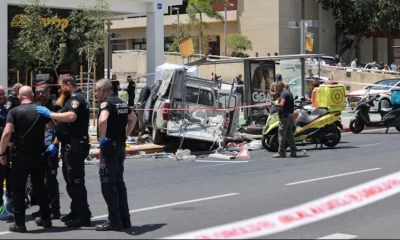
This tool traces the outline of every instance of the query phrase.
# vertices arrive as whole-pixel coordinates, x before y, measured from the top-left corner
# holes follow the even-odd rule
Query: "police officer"
[[[98,124],[98,135],[100,146],[100,167],[99,171],[102,193],[105,200],[108,206],[108,221],[96,226],[97,231],[119,230],[123,228],[130,228],[131,226],[126,187],[123,178],[124,163],[126,150],[125,143],[129,133],[132,131],[136,123],[136,115],[130,109],[126,103],[120,99],[117,95],[113,94],[113,87],[111,81],[107,79],[103,79],[96,83],[96,96],[101,102],[99,109]]]
[[[21,100],[21,105],[13,109],[8,113],[6,126],[1,138],[0,151],[0,163],[7,166],[6,149],[14,129],[17,137],[15,141],[16,157],[13,162],[11,171],[12,191],[12,195],[15,223],[10,226],[9,230],[13,232],[26,232],[25,219],[25,188],[28,176],[30,174],[33,187],[38,192],[37,196],[40,207],[41,217],[35,219],[35,223],[39,226],[47,228],[52,226],[49,209],[48,201],[44,184],[44,170],[41,162],[42,154],[44,150],[44,137],[43,133],[45,129],[46,124],[49,120],[36,113],[36,105],[32,103],[34,96],[32,89],[27,86],[23,86],[20,90],[19,96]]]
[[[6,124],[6,121],[8,112],[5,107],[6,100],[4,87],[0,85],[0,134],[2,134]],[[0,168],[0,182],[2,185],[5,179],[6,181],[7,193],[7,197],[8,199],[11,195],[10,196],[11,189],[11,185],[9,182],[9,175],[10,165],[8,161],[8,166],[5,166],[1,165]],[[1,197],[0,201],[0,205],[2,206],[7,203],[3,203],[3,188],[1,185],[0,190],[0,195]],[[9,151],[9,148],[7,148],[7,151]]]
[[[59,184],[57,178],[57,173],[59,165],[58,162],[58,155],[56,154],[49,155],[45,154],[46,159],[44,159],[45,163],[45,181],[46,189],[48,194],[50,210],[51,214],[51,219],[60,219],[61,216],[60,211],[60,205]],[[35,96],[37,101],[39,105],[45,106],[51,111],[56,112],[61,109],[56,105],[56,99],[54,95],[50,95],[50,88],[42,81],[37,84],[35,90]],[[50,121],[47,127],[47,131],[45,133],[45,143],[46,149],[54,142],[55,136],[54,121]],[[32,213],[33,218],[40,216],[40,211]]]
[[[23,85],[19,83],[18,83],[13,86],[13,92],[9,95],[7,97],[6,109],[9,111],[13,108],[20,105],[20,102],[18,98],[19,91],[20,89]]]
[[[91,226],[91,214],[87,199],[87,191],[85,185],[85,176],[84,161],[88,156],[90,148],[88,133],[89,121],[89,107],[84,95],[81,91],[77,89],[77,85],[72,76],[65,76],[59,79],[60,95],[56,103],[63,108],[57,113],[52,112],[47,108],[43,106],[38,106],[36,111],[46,117],[57,121],[56,128],[56,138],[53,144],[48,147],[47,152],[50,152],[52,155],[57,153],[58,145],[61,141],[61,154],[63,163],[62,168],[67,187],[67,192],[71,199],[71,212],[60,219],[69,227]]]

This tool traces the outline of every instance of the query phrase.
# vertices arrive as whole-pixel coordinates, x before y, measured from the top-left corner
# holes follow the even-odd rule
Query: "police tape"
[[[162,239],[249,239],[274,234],[292,229],[338,215],[367,205],[394,195],[400,192],[400,172],[394,173],[371,181],[348,189],[292,208],[253,218],[219,226],[167,237]]]
[[[83,78],[82,80],[82,84],[80,80],[76,81],[76,84],[80,86],[80,85],[85,86],[91,86],[95,84],[92,80],[92,82],[87,82],[87,79]],[[132,79],[137,79],[142,77],[151,76],[149,75],[154,75],[157,73],[149,73],[147,74],[140,74],[135,76],[131,76]],[[59,86],[59,84],[46,84],[46,86]],[[37,84],[29,85],[31,84],[25,86],[35,87],[39,85]],[[7,90],[11,90],[14,88],[12,87],[8,87],[4,89]],[[119,79],[115,80],[110,80],[111,82],[118,81],[122,81]],[[36,82],[40,82],[42,81],[38,81]]]
[[[258,108],[272,105],[272,102],[268,101],[268,102],[258,104],[248,105],[239,106],[225,107],[198,107],[178,108],[163,108],[159,109],[153,108],[138,109],[134,108],[133,110],[138,111],[153,110],[172,111],[183,111],[202,110],[211,110],[218,111],[229,110],[247,108]],[[188,103],[191,104],[193,103]]]

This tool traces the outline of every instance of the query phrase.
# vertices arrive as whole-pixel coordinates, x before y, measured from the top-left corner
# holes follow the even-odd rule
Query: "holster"
[[[85,159],[89,156],[90,148],[91,150],[91,145],[87,139],[83,139],[73,138],[70,141],[70,149],[69,151],[74,154],[81,154],[81,156]]]

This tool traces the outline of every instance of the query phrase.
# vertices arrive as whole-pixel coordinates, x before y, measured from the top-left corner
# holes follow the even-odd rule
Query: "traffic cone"
[[[12,205],[11,198],[9,201],[7,198],[6,181],[4,181],[3,184],[3,206],[0,207],[0,220],[9,220],[13,218],[13,214],[9,212],[9,208],[10,210]]]

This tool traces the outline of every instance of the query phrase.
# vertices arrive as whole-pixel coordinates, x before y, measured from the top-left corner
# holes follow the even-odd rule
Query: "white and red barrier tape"
[[[253,218],[223,225],[219,226],[163,238],[164,239],[249,239],[274,234],[315,222],[347,212],[364,206],[386,198],[396,194],[400,192],[400,171],[360,185],[359,185],[337,193],[285,210],[276,212]]]

